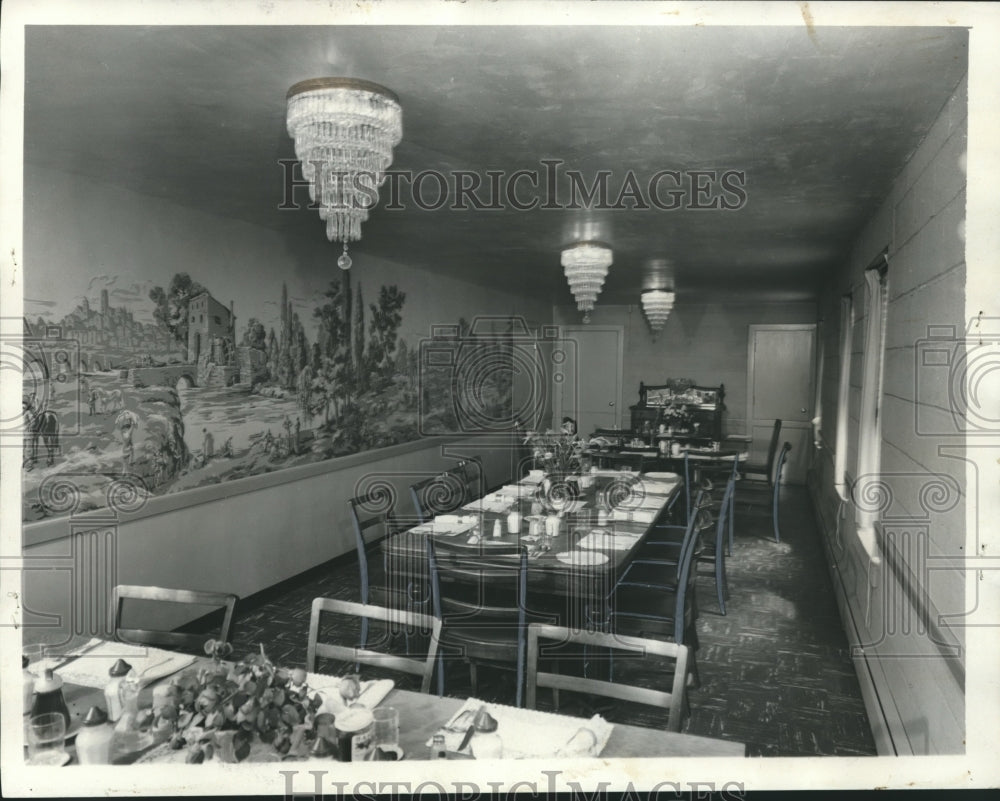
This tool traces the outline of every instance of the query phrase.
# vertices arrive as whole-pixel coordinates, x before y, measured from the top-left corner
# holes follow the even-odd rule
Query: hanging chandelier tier
[[[361,223],[368,219],[370,210],[378,201],[378,193],[393,158],[393,149],[402,139],[402,111],[396,94],[378,84],[354,78],[326,77],[306,80],[293,85],[287,92],[287,131],[294,140],[296,156],[301,163],[303,176],[309,183],[310,201],[319,204],[319,216],[325,221],[327,239],[344,243],[344,252],[337,263],[343,269],[349,269],[351,262],[347,254],[347,243],[361,240]]]
[[[642,307],[652,331],[656,333],[662,329],[675,303],[675,291],[656,290],[644,291],[641,296]]]
[[[561,262],[572,293],[577,302],[578,310],[584,312],[584,322],[589,322],[590,313],[593,309],[597,298],[601,291],[610,266],[613,261],[613,250],[603,243],[587,241],[578,243],[562,251]]]

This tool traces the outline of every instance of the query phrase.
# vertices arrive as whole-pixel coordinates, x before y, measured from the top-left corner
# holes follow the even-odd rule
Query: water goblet
[[[59,766],[66,763],[69,755],[65,752],[66,721],[62,714],[57,712],[51,712],[32,717],[28,722],[27,731],[28,764],[33,765]]]

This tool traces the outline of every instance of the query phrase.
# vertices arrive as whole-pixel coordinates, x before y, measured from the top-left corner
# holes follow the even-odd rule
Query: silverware
[[[459,751],[463,751],[471,740],[475,732],[476,728],[474,723],[469,726],[459,746],[456,750]]]

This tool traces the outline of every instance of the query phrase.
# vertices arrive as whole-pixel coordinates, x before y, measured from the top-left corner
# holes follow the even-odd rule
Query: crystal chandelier
[[[655,289],[646,291],[641,294],[642,306],[650,327],[654,334],[660,331],[665,323],[674,305],[675,299],[675,292]]]
[[[303,176],[308,180],[311,201],[319,203],[320,218],[326,221],[327,240],[343,242],[344,250],[337,265],[344,270],[351,268],[351,260],[347,253],[347,243],[361,240],[361,223],[368,219],[370,208],[378,203],[378,190],[384,181],[386,169],[392,164],[393,149],[402,139],[402,113],[398,99],[393,92],[375,83],[351,78],[327,77],[306,80],[293,85],[287,92],[287,130],[295,142],[296,156],[301,163]]]
[[[579,243],[562,251],[561,262],[571,290],[577,302],[578,309],[584,312],[584,322],[588,322],[596,301],[613,260],[613,253],[610,247],[602,243],[588,241]]]

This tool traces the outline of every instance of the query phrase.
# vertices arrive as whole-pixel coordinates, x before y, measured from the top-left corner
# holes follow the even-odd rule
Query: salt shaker
[[[508,533],[515,534],[519,533],[521,522],[521,516],[518,511],[515,510],[510,512],[507,518],[507,527]]]
[[[502,538],[502,529],[500,519],[494,520],[492,534],[493,538]]]
[[[120,697],[120,685],[123,679],[132,669],[131,665],[120,658],[109,670],[110,679],[104,690],[107,709],[108,719],[113,723],[118,721],[122,714],[122,705]]]
[[[90,708],[83,721],[83,725],[76,739],[77,756],[80,764],[106,764],[110,763],[111,747],[114,730],[108,722],[107,714],[97,706]]]

